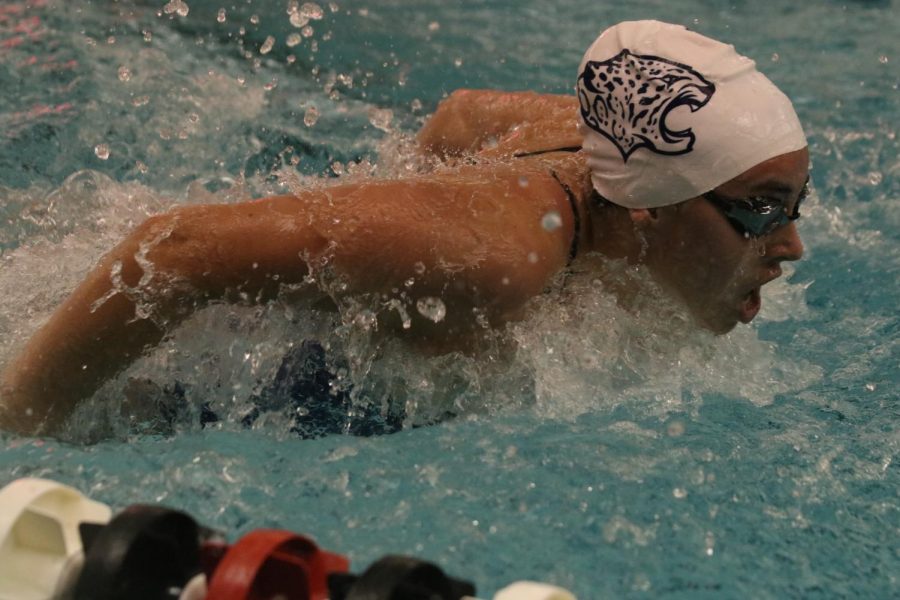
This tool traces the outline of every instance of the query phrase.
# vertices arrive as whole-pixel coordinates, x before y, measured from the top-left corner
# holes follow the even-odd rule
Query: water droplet
[[[173,13],[181,17],[186,17],[189,13],[189,6],[182,0],[170,0],[163,8],[163,13],[171,15]]]
[[[311,2],[306,2],[300,8],[300,13],[308,19],[311,20],[321,20],[324,15],[324,11],[318,4]]]
[[[319,117],[319,113],[318,109],[314,106],[310,106],[306,110],[303,121],[307,127],[311,127],[315,125]]]
[[[542,226],[546,231],[551,232],[562,226],[562,220],[560,214],[556,211],[549,211],[542,217]]]
[[[108,145],[102,143],[95,146],[94,149],[95,155],[100,159],[104,161],[108,159],[110,155],[110,151]]]
[[[125,66],[120,66],[118,70],[118,79],[123,82],[127,82],[131,80],[132,74],[129,68]]]
[[[771,57],[771,61],[774,62],[778,62],[780,59],[780,57],[778,53],[773,53]]]
[[[301,43],[302,39],[301,35],[297,33],[292,33],[287,37],[286,42],[287,47],[293,47]]]
[[[273,48],[275,43],[275,38],[272,36],[268,36],[260,48],[259,52],[262,55],[268,54]]]
[[[705,552],[707,556],[713,556],[714,552],[715,541],[714,536],[711,532],[707,532],[705,538]]]
[[[382,109],[372,108],[369,112],[369,122],[376,128],[385,132],[390,132],[391,128],[390,126],[393,119],[393,112],[389,109]]]
[[[672,492],[673,496],[677,499],[683,499],[687,497],[687,492],[688,491],[683,488],[674,488]]]
[[[436,21],[434,21],[428,24],[428,31],[433,32],[437,32],[440,28],[440,23]]]
[[[446,315],[446,306],[440,298],[432,297],[423,297],[418,300],[416,304],[417,311],[426,318],[436,323],[442,321]]]
[[[218,11],[217,16],[217,22],[220,23],[224,23],[226,20],[226,9],[221,7]]]
[[[882,56],[879,56],[879,62],[882,64],[886,64],[890,61],[889,60],[888,56],[884,55],[880,55]]]

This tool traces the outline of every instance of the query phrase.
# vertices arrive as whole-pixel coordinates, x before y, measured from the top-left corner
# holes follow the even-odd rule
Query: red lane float
[[[350,563],[345,557],[320,550],[313,540],[287,531],[262,529],[250,532],[229,548],[220,544],[207,544],[200,550],[209,583],[206,600],[267,600],[277,597],[287,600],[329,600],[328,579],[330,574],[347,572]]]

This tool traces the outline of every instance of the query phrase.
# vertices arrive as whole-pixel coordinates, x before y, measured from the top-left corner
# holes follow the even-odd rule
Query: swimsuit
[[[573,225],[574,233],[568,257],[567,266],[571,264],[577,254],[580,235],[581,218],[577,206],[577,199],[569,186],[561,181],[555,171],[551,170],[550,173],[564,191],[569,201],[573,216]],[[579,147],[566,147],[548,150],[544,150],[515,154],[512,156],[515,158],[521,158],[530,157],[555,152],[578,152],[583,148]]]

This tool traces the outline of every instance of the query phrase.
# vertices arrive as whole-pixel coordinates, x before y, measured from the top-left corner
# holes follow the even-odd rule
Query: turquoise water
[[[463,86],[567,92],[583,50],[602,28],[619,20],[650,17],[677,22],[736,44],[793,98],[810,140],[815,192],[800,226],[808,253],[783,282],[768,287],[758,322],[719,339],[683,330],[661,300],[630,316],[585,277],[535,305],[530,318],[500,335],[520,348],[510,365],[451,356],[429,361],[373,341],[350,325],[280,303],[258,309],[218,307],[205,311],[100,393],[69,432],[73,442],[0,436],[0,484],[25,475],[62,480],[117,508],[142,500],[184,509],[232,535],[272,525],[312,534],[328,549],[347,553],[357,569],[389,551],[420,555],[476,582],[483,597],[512,580],[530,578],[558,583],[585,598],[627,597],[670,598],[896,597],[900,592],[900,432],[900,318],[900,238],[898,150],[900,15],[891,2],[743,3],[706,0],[630,2],[624,7],[587,2],[339,1],[305,32],[291,25],[284,1],[230,3],[187,0],[188,16],[178,16],[176,3],[156,2],[34,2],[0,8],[0,287],[1,365],[107,248],[144,217],[173,205],[288,191],[336,177],[391,176],[421,168],[407,150],[410,136],[445,93]],[[283,415],[269,415],[248,431],[237,423],[252,393],[270,379],[291,342],[312,337],[326,340],[361,358],[354,377],[372,398],[402,398],[410,415],[403,433],[373,438],[338,436],[300,441],[289,434]],[[184,382],[193,405],[209,401],[225,418],[217,428],[203,430],[189,417],[166,435],[141,433],[117,409],[129,378]],[[448,409],[462,416],[440,425],[413,428]]]

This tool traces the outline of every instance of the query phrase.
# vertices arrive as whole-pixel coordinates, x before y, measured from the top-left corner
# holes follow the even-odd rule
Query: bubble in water
[[[538,262],[538,257],[537,253],[533,252],[530,252],[527,257],[528,262],[533,264]]]
[[[260,21],[260,19],[258,15],[254,14],[250,16],[250,20],[251,24],[258,25]]]
[[[222,23],[226,22],[226,9],[221,7],[218,11],[217,16],[217,22]]]
[[[102,160],[106,160],[109,158],[110,154],[109,148],[107,144],[100,143],[102,144],[97,144],[94,148],[94,152],[97,157]]]
[[[372,108],[369,112],[369,122],[376,128],[387,133],[391,131],[391,123],[393,119],[393,112],[389,109],[382,109]]]
[[[418,300],[416,304],[417,311],[426,318],[436,323],[442,321],[446,315],[446,306],[440,298],[434,297],[423,297]]]
[[[260,48],[259,52],[263,55],[267,54],[273,49],[275,42],[275,38],[272,36],[268,36]]]
[[[773,53],[771,57],[771,61],[774,62],[778,62],[780,59],[780,57],[778,53]]]
[[[562,220],[558,211],[549,211],[542,217],[542,225],[543,229],[549,232],[555,231],[557,229],[562,226]]]
[[[307,38],[311,37],[314,33],[314,29],[309,25],[305,25],[301,30],[301,35],[306,38]]]
[[[319,117],[319,113],[318,109],[314,106],[310,106],[306,110],[303,121],[307,127],[311,127],[315,125]]]
[[[520,176],[518,180],[518,185],[523,188],[524,188],[528,187],[529,183],[529,178],[526,176]]]
[[[889,60],[888,56],[884,55],[880,55],[882,56],[879,56],[879,62],[882,64],[886,64],[890,61]]]
[[[182,0],[170,0],[163,8],[164,14],[176,14],[181,17],[186,17],[189,13],[189,6]]]
[[[868,180],[871,185],[876,186],[881,184],[883,180],[883,174],[878,171],[873,171],[868,174]]]
[[[298,12],[294,12],[290,14],[289,20],[292,26],[296,28],[301,28],[307,25],[308,21],[308,18],[304,17]]]
[[[331,168],[334,174],[339,176],[344,173],[344,164],[339,161],[334,161],[331,166]]]
[[[437,32],[440,28],[440,23],[436,21],[434,21],[428,24],[428,31],[433,32]]]
[[[876,390],[876,385],[872,383],[868,383],[865,385],[865,389],[870,392],[872,392]]]
[[[118,70],[118,79],[123,82],[127,82],[131,80],[132,74],[129,68],[125,66],[120,66]]]
[[[462,58],[456,58],[453,62],[454,66],[458,67],[458,68],[462,66],[463,65],[463,61]]]
[[[301,35],[297,33],[292,33],[287,37],[286,42],[287,47],[293,47],[301,43],[302,39]]]
[[[420,275],[424,274],[426,270],[426,266],[420,260],[413,265],[414,272],[419,275]]]
[[[687,497],[687,490],[683,488],[674,488],[672,493],[675,498],[678,499],[683,499]]]
[[[418,99],[412,99],[414,100],[410,103],[410,107],[412,111],[417,112],[422,110],[423,106],[422,102]]]
[[[330,3],[329,4],[329,8],[332,13],[334,13],[338,11],[339,7],[336,3],[332,2]]]
[[[685,430],[685,427],[683,423],[679,421],[674,421],[667,426],[667,434],[672,437],[678,437],[684,434]]]
[[[148,43],[152,41],[152,34],[153,33],[148,30],[143,30],[142,32],[143,40]]]

